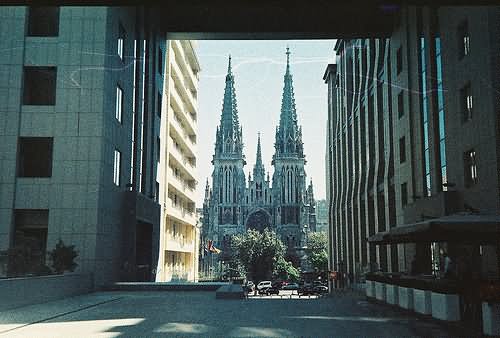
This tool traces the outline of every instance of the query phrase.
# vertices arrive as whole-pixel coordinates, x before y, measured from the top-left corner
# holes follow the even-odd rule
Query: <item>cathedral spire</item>
[[[293,81],[290,69],[290,50],[287,46],[286,53],[286,71],[284,77],[284,84],[280,117],[279,126],[276,132],[276,140],[275,144],[276,152],[278,156],[282,154],[297,155],[303,158],[301,134],[297,121],[297,116],[294,96]]]
[[[218,153],[235,154],[242,155],[242,134],[238,116],[235,88],[234,76],[232,70],[231,56],[229,54],[227,73],[226,77],[222,111],[221,118],[216,137],[216,154]]]
[[[287,59],[286,70],[286,74],[290,74],[290,68],[289,59],[290,53],[288,45],[286,49],[287,51],[286,50]]]
[[[208,177],[207,178],[205,192],[205,200],[208,200],[210,196],[210,187]]]
[[[260,177],[264,179],[265,173],[265,171],[262,160],[261,148],[260,131],[258,134],[257,150],[256,157],[256,162],[254,166],[253,172],[254,180],[256,177]]]

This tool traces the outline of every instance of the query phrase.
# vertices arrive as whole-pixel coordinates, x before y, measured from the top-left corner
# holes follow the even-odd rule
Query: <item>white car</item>
[[[262,281],[257,285],[257,289],[260,290],[266,288],[271,288],[272,284],[271,281]]]

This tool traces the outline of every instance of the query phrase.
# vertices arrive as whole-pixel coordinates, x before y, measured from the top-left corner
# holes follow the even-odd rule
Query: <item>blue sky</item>
[[[261,135],[263,161],[266,169],[272,177],[273,170],[271,160],[274,153],[274,143],[275,129],[279,122],[286,58],[286,46],[290,47],[291,72],[293,76],[296,105],[299,123],[302,127],[304,147],[307,162],[306,169],[308,183],[312,177],[317,199],[325,198],[325,144],[327,109],[327,87],[322,78],[327,65],[334,62],[334,40],[246,40],[238,41],[216,40],[198,41],[197,52],[201,67],[198,99],[199,103],[198,132],[198,152],[197,167],[199,180],[197,195],[197,208],[202,206],[206,178],[211,176],[213,168],[211,162],[214,150],[216,128],[220,121],[228,58],[231,53],[240,122],[243,128],[244,151],[247,162],[244,170],[246,175],[254,168],[258,131]]]

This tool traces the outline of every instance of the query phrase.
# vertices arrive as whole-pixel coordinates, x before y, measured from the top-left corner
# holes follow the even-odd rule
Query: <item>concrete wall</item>
[[[0,311],[6,310],[22,306],[50,301],[76,295],[87,293],[93,290],[93,279],[92,274],[66,274],[62,275],[56,275],[35,277],[4,279],[0,280]]]

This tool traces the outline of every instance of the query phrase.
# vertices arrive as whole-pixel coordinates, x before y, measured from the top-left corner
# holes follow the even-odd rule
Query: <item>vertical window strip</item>
[[[117,85],[116,97],[116,101],[115,116],[119,123],[120,122],[121,124],[122,120],[122,116],[123,100],[123,92],[119,85],[118,87]]]
[[[423,129],[424,151],[425,187],[424,196],[431,196],[431,184],[430,161],[429,136],[428,105],[428,101],[429,99],[427,91],[427,78],[426,51],[425,38],[421,36],[420,41],[420,52],[421,74],[421,85],[422,111]]]
[[[446,185],[447,181],[447,170],[446,149],[446,145],[445,136],[446,138],[445,123],[444,96],[443,90],[442,67],[441,48],[441,44],[440,37],[435,37],[436,53],[436,59],[437,81],[437,86],[438,120],[439,144],[439,149],[441,172],[442,190],[447,191],[448,189]]]
[[[120,179],[121,159],[121,152],[116,149],[115,148],[114,157],[114,174],[113,181],[115,185],[120,186]]]

